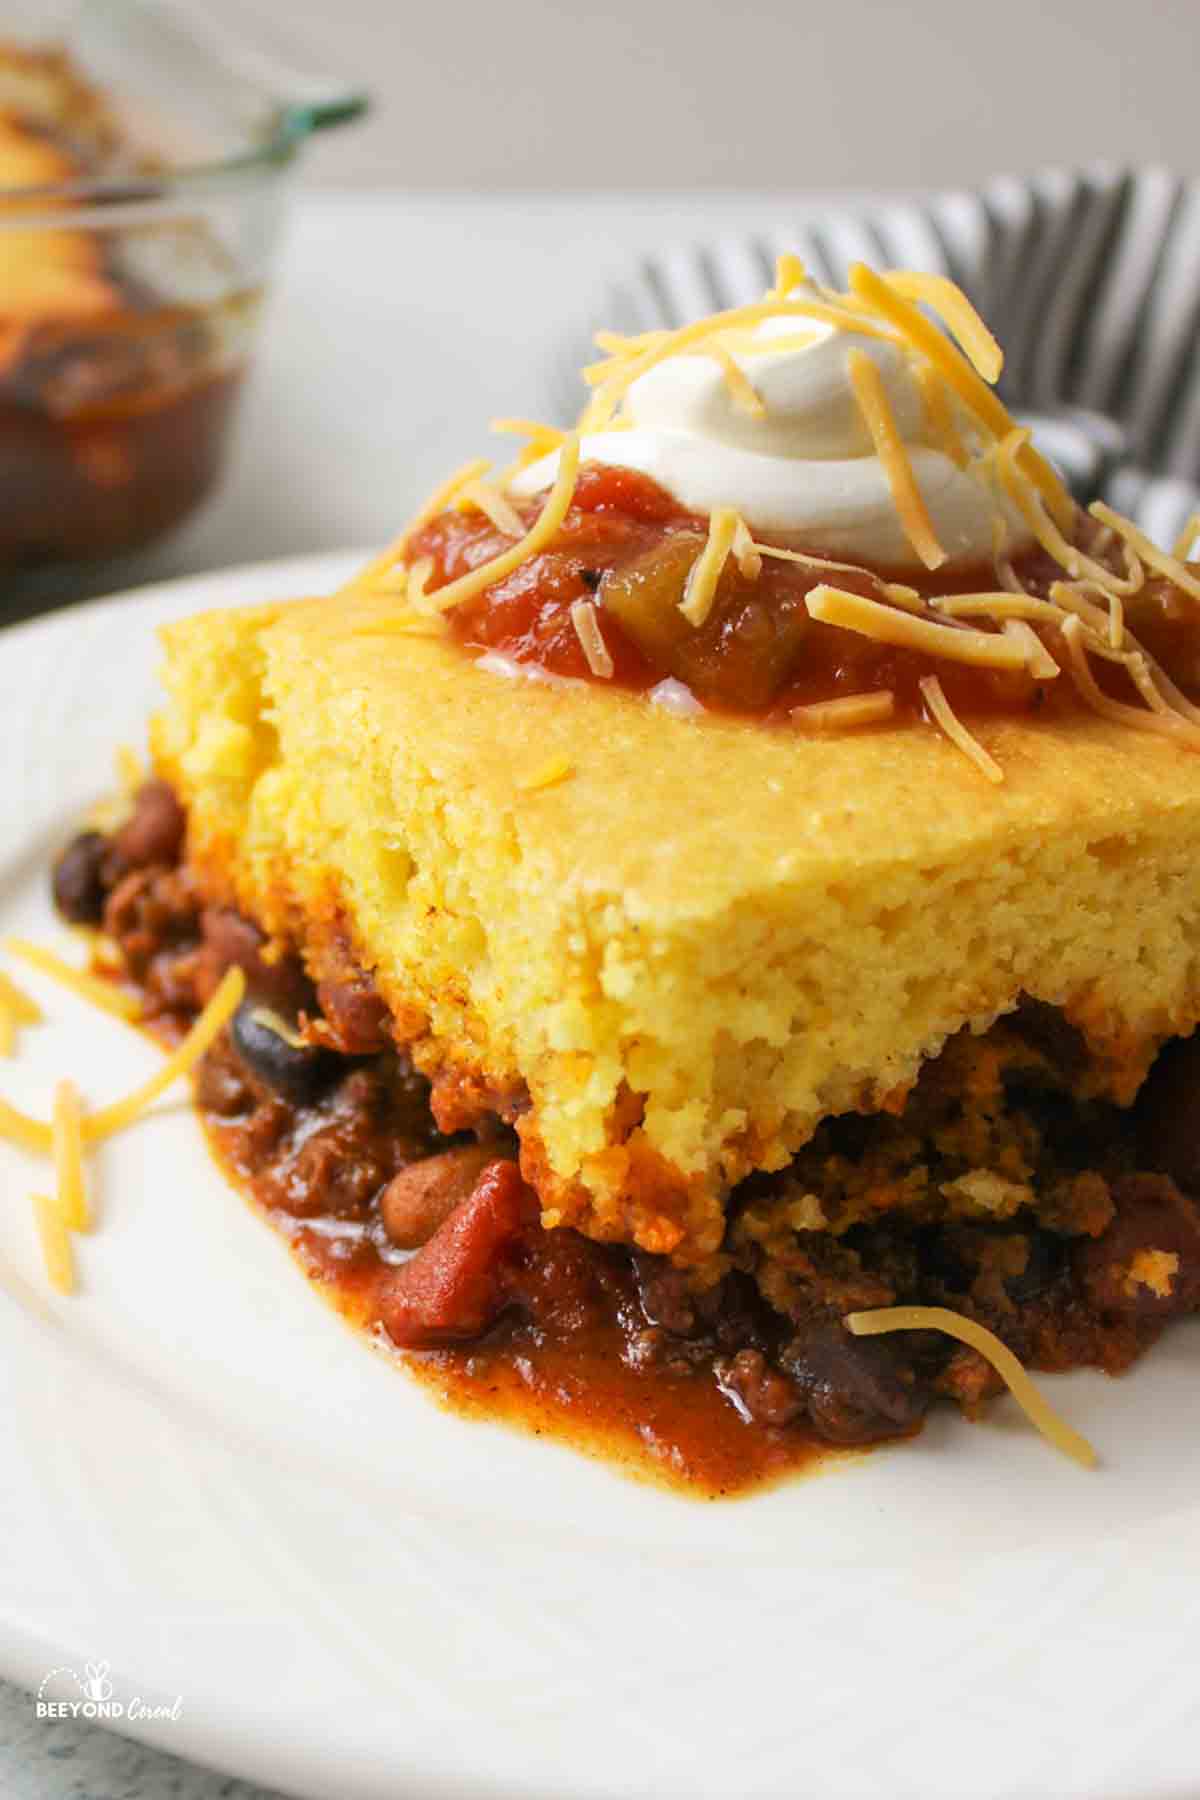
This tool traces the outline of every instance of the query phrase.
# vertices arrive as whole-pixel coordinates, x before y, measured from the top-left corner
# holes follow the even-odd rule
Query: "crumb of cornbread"
[[[271,930],[306,937],[344,922],[428,1073],[463,1077],[530,1100],[518,1121],[525,1167],[552,1219],[699,1262],[719,1245],[727,1188],[755,1168],[781,1168],[827,1114],[896,1104],[925,1059],[964,1024],[981,1030],[1025,994],[1067,1009],[1089,1038],[1099,1086],[1128,1101],[1161,1037],[1191,1028],[1200,1014],[1200,756],[1090,716],[1059,723],[996,719],[977,731],[1007,776],[993,787],[933,728],[901,727],[820,740],[717,716],[677,719],[618,689],[528,683],[475,667],[468,652],[439,639],[371,634],[381,602],[345,597],[203,616],[166,628],[168,708],[154,721],[154,756],[191,808],[190,853]],[[530,792],[520,775],[560,755],[571,761],[573,780]]]

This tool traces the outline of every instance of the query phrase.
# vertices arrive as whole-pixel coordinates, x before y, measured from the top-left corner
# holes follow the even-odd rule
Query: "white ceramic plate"
[[[120,1724],[166,1749],[321,1800],[578,1797],[1011,1796],[1143,1800],[1196,1794],[1200,1709],[1195,1655],[1200,1567],[1200,1465],[1194,1390],[1200,1331],[1181,1328],[1128,1380],[1081,1375],[1053,1383],[1054,1396],[1102,1450],[1103,1470],[1088,1475],[1049,1452],[1005,1402],[978,1428],[939,1415],[917,1442],[737,1503],[703,1504],[630,1482],[562,1447],[443,1413],[315,1299],[281,1243],[217,1174],[180,1094],[98,1157],[99,1228],[79,1245],[82,1293],[38,1310],[0,1298],[0,1671],[35,1688],[51,1668],[105,1663],[114,1700],[179,1705],[177,1719]],[[59,938],[45,894],[49,853],[111,781],[113,745],[140,741],[153,690],[156,623],[205,606],[329,589],[347,564],[325,557],[179,582],[0,634],[0,931]],[[117,1094],[154,1066],[157,1053],[134,1032],[24,971],[50,1017],[0,1069],[0,1093],[44,1114],[53,1077],[72,1070],[93,1102]],[[26,1198],[45,1168],[0,1145],[0,1255],[44,1294]]]

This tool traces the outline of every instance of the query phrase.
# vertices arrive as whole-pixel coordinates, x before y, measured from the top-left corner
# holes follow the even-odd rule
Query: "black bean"
[[[249,999],[238,1008],[231,1025],[231,1039],[246,1066],[268,1086],[287,1099],[299,1103],[313,1101],[335,1079],[342,1065],[337,1055],[323,1049],[289,1041],[290,1026],[261,1005]]]
[[[106,886],[103,876],[103,865],[109,846],[105,836],[94,830],[80,833],[67,845],[54,866],[52,881],[53,898],[61,915],[71,923],[93,925],[101,923],[106,896]]]

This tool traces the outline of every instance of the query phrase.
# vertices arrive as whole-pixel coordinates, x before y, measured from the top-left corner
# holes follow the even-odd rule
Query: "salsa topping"
[[[792,259],[784,259],[766,300],[669,332],[598,339],[609,355],[585,374],[596,390],[573,434],[506,420],[529,436],[528,448],[504,476],[488,482],[484,463],[464,467],[351,587],[385,602],[366,630],[443,634],[466,647],[569,679],[603,681],[651,695],[665,682],[695,705],[823,731],[923,720],[944,732],[993,781],[1002,770],[963,721],[983,715],[1090,712],[1200,748],[1200,570],[1187,563],[1193,529],[1168,554],[1107,506],[1081,509],[990,388],[1001,367],[996,344],[959,290],[935,278],[854,268],[847,295],[813,286]],[[832,345],[844,364],[845,405],[857,406],[859,437],[873,448],[909,549],[904,566],[837,558],[780,530],[757,529],[731,504],[698,511],[623,457],[644,434],[637,397],[647,382],[678,363],[706,359],[717,371],[694,404],[712,407],[711,381],[725,381],[741,459],[760,430],[772,464],[789,419],[775,419],[754,372]],[[989,554],[969,555],[939,540],[929,458],[989,498]],[[859,469],[854,462],[782,461],[797,492],[830,467]],[[934,326],[919,305],[937,309],[950,335]],[[854,430],[838,412],[842,437]]]

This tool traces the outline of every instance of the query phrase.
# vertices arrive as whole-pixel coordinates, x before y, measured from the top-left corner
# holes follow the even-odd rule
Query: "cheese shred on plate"
[[[168,1087],[181,1076],[190,1073],[235,1012],[245,993],[245,975],[236,965],[227,971],[217,990],[182,1041],[151,1078],[123,1099],[84,1114],[80,1123],[84,1144],[100,1141],[129,1126]],[[53,1126],[27,1115],[0,1099],[0,1135],[21,1147],[46,1155],[53,1154]]]
[[[1088,1469],[1098,1462],[1094,1447],[1052,1408],[1011,1350],[993,1333],[975,1321],[944,1307],[901,1306],[850,1313],[843,1323],[855,1336],[873,1336],[897,1330],[939,1330],[976,1350],[995,1369],[1036,1429],[1065,1455]]]
[[[89,1229],[91,1218],[86,1189],[83,1156],[82,1112],[78,1090],[71,1079],[63,1079],[56,1086],[52,1117],[52,1147],[56,1176],[56,1202],[65,1224],[71,1231],[83,1231]]]
[[[141,1017],[142,1008],[140,999],[85,971],[76,968],[47,948],[16,937],[4,940],[5,948],[91,1003],[129,1022]]]
[[[32,1196],[32,1205],[36,1227],[48,1279],[52,1288],[60,1294],[69,1295],[75,1290],[74,1260],[69,1229],[57,1204],[48,1196],[39,1193]]]

